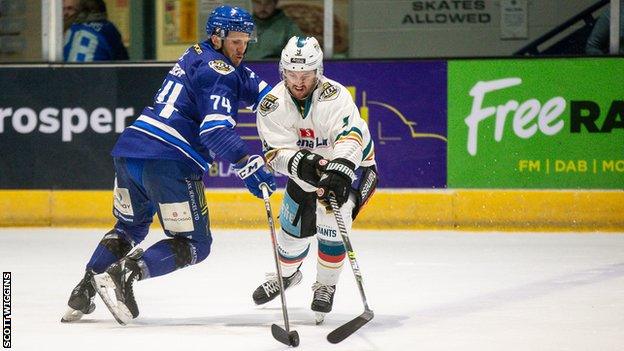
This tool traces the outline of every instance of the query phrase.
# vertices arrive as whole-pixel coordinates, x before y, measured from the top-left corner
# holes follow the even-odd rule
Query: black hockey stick
[[[355,332],[371,320],[373,319],[374,315],[373,311],[369,308],[363,286],[363,282],[360,270],[351,244],[349,239],[347,230],[338,205],[335,196],[331,195],[330,198],[330,203],[348,256],[350,264],[356,280],[364,307],[364,312],[359,316],[337,328],[328,334],[327,339],[330,343],[339,343]]]
[[[268,190],[268,186],[264,183],[260,185],[262,192],[269,225],[274,257],[276,266],[277,276],[280,292],[282,309],[284,320],[285,329],[273,323],[271,329],[274,338],[286,345],[296,347],[299,345],[299,336],[296,330],[289,331],[289,321],[286,302],[282,273],[281,267],[278,256],[278,251],[274,224]]]

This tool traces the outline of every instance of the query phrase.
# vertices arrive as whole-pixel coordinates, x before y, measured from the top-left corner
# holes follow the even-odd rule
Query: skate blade
[[[315,312],[315,321],[316,325],[319,325],[323,323],[325,318],[326,313],[319,312]]]
[[[118,323],[125,325],[132,320],[132,315],[127,307],[116,299],[115,289],[116,287],[112,279],[108,273],[103,273],[93,277],[92,282],[97,292],[111,313]]]
[[[81,311],[72,309],[73,308],[68,308],[68,309],[64,315],[61,319],[61,323],[69,323],[77,321],[81,319],[84,315]]]
[[[70,307],[68,309],[64,315],[61,319],[62,324],[63,323],[69,323],[77,321],[81,319],[85,314],[89,314],[93,312],[95,309],[95,304],[91,303],[88,312],[84,313],[80,310],[76,310]]]

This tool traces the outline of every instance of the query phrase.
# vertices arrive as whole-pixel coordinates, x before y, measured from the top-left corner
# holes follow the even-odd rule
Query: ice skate
[[[61,319],[61,322],[66,323],[73,322],[81,319],[83,315],[92,313],[95,309],[94,298],[96,292],[91,282],[93,275],[93,271],[87,271],[82,279],[73,290],[68,301],[68,305],[69,307],[65,314]]]
[[[141,278],[141,271],[137,261],[143,255],[143,250],[137,249],[136,251],[112,265],[103,273],[93,277],[94,287],[108,308],[115,318],[120,324],[124,325],[139,315],[138,307],[133,292],[133,283]]]
[[[323,323],[324,319],[326,313],[328,313],[332,310],[333,300],[335,292],[335,285],[325,285],[318,282],[315,282],[312,287],[312,289],[314,292],[313,300],[311,305],[311,309],[315,312],[315,321],[317,325]]]
[[[255,304],[260,305],[264,304],[276,298],[280,294],[278,281],[276,273],[267,273],[267,281],[262,284],[254,291],[252,296]],[[289,277],[284,277],[283,279],[284,289],[287,289],[291,286],[297,285],[301,281],[302,277],[302,273],[298,270]]]

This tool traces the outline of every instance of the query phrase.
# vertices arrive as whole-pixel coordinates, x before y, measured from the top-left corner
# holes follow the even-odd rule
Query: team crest
[[[328,82],[324,82],[322,86],[322,90],[319,96],[319,101],[324,101],[333,100],[338,96],[340,91],[338,87]]]
[[[198,54],[202,54],[203,52],[199,44],[194,44],[193,49],[194,47],[195,52]]]
[[[267,94],[260,103],[259,108],[259,113],[263,116],[265,116],[270,113],[276,110],[279,105],[277,101],[277,97],[271,94]]]
[[[208,63],[210,67],[218,73],[224,75],[226,75],[234,71],[235,69],[234,67],[221,60],[213,60]]]

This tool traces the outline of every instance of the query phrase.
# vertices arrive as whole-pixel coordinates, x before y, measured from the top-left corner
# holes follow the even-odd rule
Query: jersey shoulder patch
[[[261,115],[264,116],[276,110],[279,105],[278,101],[277,103],[278,98],[275,96],[271,94],[266,94],[260,103],[258,110]]]
[[[196,43],[196,44],[193,45],[193,48],[195,52],[199,55],[200,55],[204,52],[203,51],[200,46],[200,45]]]
[[[227,75],[235,71],[235,68],[222,60],[213,60],[208,63],[208,64],[212,69],[218,73],[223,75]]]
[[[326,101],[333,100],[337,98],[340,92],[340,91],[339,87],[328,82],[324,82],[321,87],[321,92],[318,99],[320,101]]]

